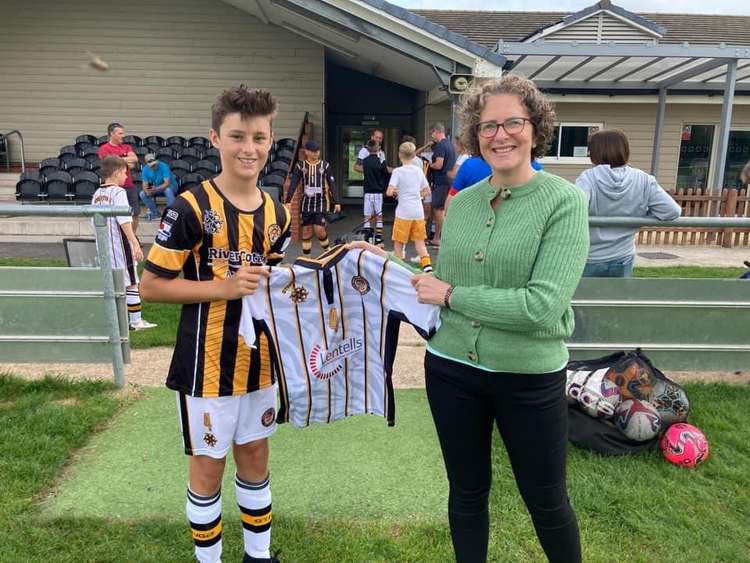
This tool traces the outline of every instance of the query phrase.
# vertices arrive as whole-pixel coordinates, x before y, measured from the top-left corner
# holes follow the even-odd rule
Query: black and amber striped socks
[[[186,513],[190,525],[195,548],[196,559],[201,563],[213,563],[221,559],[222,543],[221,496],[220,491],[211,496],[202,496],[195,493],[188,486],[187,493]]]
[[[244,481],[235,475],[236,495],[237,501],[240,509],[243,528],[243,536],[245,553],[253,558],[266,559],[270,557],[270,548],[272,517],[272,510],[270,484],[270,476],[261,482],[255,483]]]

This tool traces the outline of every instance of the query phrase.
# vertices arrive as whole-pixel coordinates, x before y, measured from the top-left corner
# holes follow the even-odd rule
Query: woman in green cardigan
[[[426,388],[444,459],[450,487],[448,513],[456,560],[460,563],[486,562],[489,530],[488,503],[491,481],[491,451],[493,426],[497,426],[508,453],[517,485],[531,517],[540,543],[550,562],[579,562],[581,558],[578,524],[568,499],[566,481],[567,405],[564,395],[565,371],[568,355],[564,341],[573,331],[573,314],[569,303],[583,271],[588,249],[587,205],[583,192],[564,179],[532,168],[532,159],[543,156],[553,135],[555,115],[550,103],[528,79],[508,74],[465,93],[461,101],[462,140],[471,154],[480,154],[493,170],[490,178],[460,192],[453,200],[445,221],[436,273],[413,276],[420,302],[442,305],[441,326],[429,343],[425,360]]]

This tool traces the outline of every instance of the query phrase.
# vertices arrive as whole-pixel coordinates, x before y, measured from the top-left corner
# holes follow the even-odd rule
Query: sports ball
[[[628,361],[624,366],[612,367],[604,377],[619,386],[622,400],[632,399],[645,400],[650,396],[652,388],[652,377],[649,371],[636,361]]]
[[[655,437],[659,432],[662,426],[662,422],[658,412],[654,406],[647,402],[634,399],[628,399],[619,404],[615,412],[615,423],[618,429],[627,437],[632,440],[641,442],[649,440]]]
[[[580,393],[578,399],[581,406],[586,413],[593,417],[598,417],[611,418],[615,413],[616,408],[621,401],[621,399],[619,387],[610,381],[593,375],[586,383]]]
[[[694,467],[705,461],[709,456],[709,445],[704,435],[699,429],[692,425],[685,423],[677,423],[670,426],[662,437],[660,444],[664,457],[670,462],[683,467]]]
[[[657,410],[665,426],[686,421],[689,413],[689,401],[687,396],[683,389],[671,382],[661,380],[656,382],[652,391],[649,401]]]
[[[574,404],[578,402],[578,398],[585,382],[591,372],[586,370],[580,371],[567,370],[566,375],[567,378],[565,392],[568,402]]]

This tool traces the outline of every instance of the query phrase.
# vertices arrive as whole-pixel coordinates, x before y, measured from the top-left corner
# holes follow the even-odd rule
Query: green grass
[[[725,278],[736,279],[747,270],[746,268],[724,267],[675,266],[669,266],[667,267],[636,267],[634,270],[635,277],[642,278]]]
[[[0,561],[121,562],[189,561],[191,546],[183,515],[186,461],[181,449],[173,394],[161,389],[148,389],[117,414],[124,400],[112,395],[109,385],[53,381],[28,382],[4,376],[0,380],[0,427],[5,447],[0,463],[0,522],[6,530]],[[444,562],[452,559],[445,509],[446,484],[438,447],[422,389],[397,392],[397,426],[389,429],[381,418],[362,417],[299,431],[283,425],[271,441],[274,502],[274,545],[283,548],[282,560],[289,562]],[[667,464],[657,451],[623,458],[608,458],[572,448],[569,458],[569,487],[580,523],[585,560],[593,562],[750,562],[750,491],[747,486],[750,458],[746,427],[750,388],[715,385],[688,385],[693,411],[691,421],[705,431],[711,443],[711,459],[694,471]],[[543,561],[531,524],[516,490],[503,447],[495,447],[491,508],[492,530],[489,560],[500,562]],[[223,490],[225,525],[225,562],[241,559],[241,533],[229,480]],[[61,471],[73,450],[85,444],[62,477]],[[103,432],[93,433],[105,421],[111,421]]]

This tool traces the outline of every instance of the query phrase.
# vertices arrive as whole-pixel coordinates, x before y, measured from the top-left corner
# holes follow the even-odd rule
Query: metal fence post
[[[125,383],[124,364],[120,337],[119,324],[115,296],[112,263],[106,232],[107,218],[97,212],[94,216],[95,233],[103,285],[105,304],[105,313],[113,356],[113,369],[116,386],[121,389]]]

